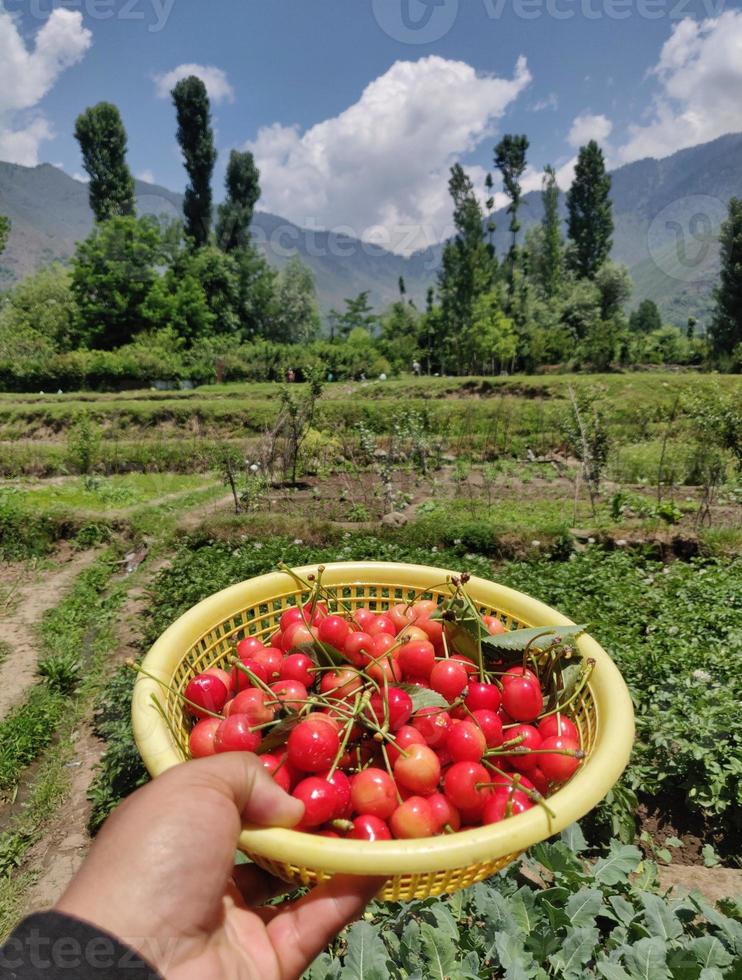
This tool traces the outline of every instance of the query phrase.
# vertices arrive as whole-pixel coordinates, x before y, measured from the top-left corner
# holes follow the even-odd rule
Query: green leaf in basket
[[[515,630],[492,636],[488,634],[482,639],[483,645],[487,648],[510,651],[524,651],[530,642],[532,649],[543,650],[553,645],[556,637],[562,642],[573,641],[586,631],[587,625],[568,625],[546,626]]]
[[[351,927],[347,936],[347,953],[344,966],[340,976],[341,980],[388,980],[390,973],[387,963],[387,953],[386,948],[376,928],[366,921],[360,921]]]
[[[409,695],[413,706],[413,713],[418,711],[423,708],[440,708],[444,710],[448,709],[450,706],[449,702],[440,694],[433,690],[409,684],[402,684],[397,686]]]
[[[257,755],[272,751],[272,749],[283,746],[291,730],[298,724],[301,719],[299,715],[291,715],[279,721],[261,741],[256,751]]]

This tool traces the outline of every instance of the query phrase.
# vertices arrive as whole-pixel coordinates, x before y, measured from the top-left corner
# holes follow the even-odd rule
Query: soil
[[[73,552],[68,548],[58,552],[58,564],[52,569],[36,570],[31,565],[17,566],[12,570],[5,570],[9,580],[7,586],[8,590],[20,579],[20,583],[10,599],[10,609],[0,610],[3,614],[1,638],[8,648],[7,656],[0,666],[0,718],[4,717],[12,707],[19,703],[35,680],[35,671],[40,651],[36,632],[44,613],[58,605],[81,572],[92,564],[97,555],[97,551]]]
[[[660,883],[663,889],[672,889],[678,896],[692,892],[699,892],[712,904],[724,899],[742,899],[742,870],[727,868],[708,868],[696,866],[672,865],[659,868]]]
[[[666,839],[674,837],[681,841],[681,847],[669,847],[674,861],[681,865],[703,865],[703,847],[709,843],[723,858],[733,858],[739,851],[739,842],[729,830],[714,825],[712,821],[706,820],[698,813],[689,811],[682,796],[675,797],[665,795],[655,798],[651,807],[641,803],[637,812],[640,832],[648,833],[656,848],[666,847]]]

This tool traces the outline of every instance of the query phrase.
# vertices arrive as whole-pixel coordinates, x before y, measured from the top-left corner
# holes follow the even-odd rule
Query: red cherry
[[[203,758],[215,754],[216,750],[215,745],[215,734],[221,723],[219,719],[207,717],[202,719],[196,723],[190,733],[189,740],[189,744],[190,754],[192,758]]]
[[[409,695],[404,691],[398,688],[390,687],[385,692],[386,696],[380,692],[375,692],[371,697],[369,705],[369,716],[380,726],[384,725],[385,717],[388,721],[388,730],[395,732],[408,722],[412,714],[413,704]]]
[[[436,820],[431,806],[425,798],[418,796],[412,796],[406,800],[395,810],[390,819],[390,827],[394,836],[399,839],[413,839],[431,837],[436,831]]]
[[[467,685],[468,679],[466,669],[462,663],[452,658],[436,662],[430,674],[430,682],[431,688],[441,694],[449,703],[455,701]]]
[[[400,755],[393,766],[394,776],[398,784],[420,795],[428,795],[436,791],[440,780],[441,772],[441,764],[435,752],[427,746],[412,743],[405,748],[406,755]]]
[[[375,617],[374,621],[369,623],[365,630],[373,637],[381,633],[385,633],[396,637],[397,629],[392,619],[386,615],[382,614]]]
[[[249,720],[246,715],[234,714],[221,722],[215,733],[214,740],[214,746],[217,753],[236,751],[249,752],[255,751],[260,743],[261,738],[259,733],[252,730]]]
[[[257,651],[262,649],[266,646],[259,637],[253,636],[243,638],[237,645],[236,650],[237,656],[241,659],[245,659],[252,658]]]
[[[433,794],[427,798],[433,812],[437,832],[442,831],[447,824],[453,831],[458,831],[461,825],[461,820],[459,812],[443,793],[438,792]]]
[[[299,650],[303,647],[311,647],[314,643],[314,636],[310,628],[301,623],[294,623],[283,633],[282,648],[284,653],[290,653]]]
[[[395,633],[412,624],[414,617],[414,610],[406,604],[400,603],[391,608],[386,614],[391,619],[395,626]]]
[[[434,748],[445,742],[449,731],[452,726],[452,719],[447,712],[435,707],[421,708],[412,719],[412,724],[421,734],[428,745]]]
[[[320,601],[316,603],[312,614],[312,602],[306,603],[303,608],[304,619],[312,626],[318,626],[321,621],[328,616],[328,610],[326,604]]]
[[[320,692],[328,697],[339,701],[347,698],[362,688],[363,683],[362,678],[355,669],[348,668],[339,668],[341,669],[323,672],[320,684]]]
[[[463,664],[469,678],[479,673],[479,669],[475,663],[469,658],[456,652],[450,659]]]
[[[429,641],[438,647],[442,647],[443,623],[441,620],[437,620],[421,617],[415,621],[416,626],[426,635]]]
[[[395,684],[401,680],[401,671],[397,662],[392,656],[386,656],[367,665],[365,669],[368,676],[380,686]]]
[[[446,747],[451,757],[454,762],[467,761],[473,761],[478,762],[482,757],[487,747],[486,739],[481,729],[476,723],[469,721],[461,721],[453,726],[447,737]]]
[[[504,688],[515,678],[526,678],[540,687],[540,682],[537,674],[529,668],[525,668],[521,665],[515,665],[504,672],[501,679]]]
[[[291,782],[291,775],[290,770],[286,763],[278,756],[271,754],[265,754],[259,757],[262,764],[273,777],[274,781],[286,792],[290,792]]]
[[[579,744],[580,739],[579,732],[575,724],[563,714],[559,713],[550,715],[538,722],[538,729],[544,739],[554,736],[563,736],[574,740]]]
[[[581,760],[576,756],[564,755],[555,753],[551,754],[540,754],[537,758],[537,765],[544,777],[550,781],[560,783],[564,782],[570,778],[579,766]],[[579,744],[576,740],[563,736],[552,736],[545,739],[540,746],[541,750],[556,750],[574,752],[579,751]]]
[[[405,677],[429,678],[435,663],[435,650],[431,642],[422,641],[404,643],[399,650],[398,661]]]
[[[367,768],[353,776],[351,780],[351,798],[354,811],[359,814],[370,814],[384,820],[389,818],[398,805],[395,783],[386,771],[376,768]]]
[[[387,743],[387,755],[392,766],[401,755],[400,748],[406,750],[409,745],[416,744],[424,745],[425,741],[421,733],[415,728],[409,725],[404,725],[395,733],[394,742]]]
[[[204,676],[214,676],[219,678],[224,684],[226,688],[230,691],[232,687],[231,673],[226,670],[216,667],[212,667],[202,672]]]
[[[344,652],[350,662],[359,667],[363,667],[368,661],[373,642],[373,638],[365,632],[355,631],[348,634],[346,639]]]
[[[543,796],[548,795],[549,786],[548,781],[544,774],[540,768],[537,768],[530,770],[530,776],[535,790]]]
[[[351,791],[350,780],[347,775],[338,768],[331,777],[327,772],[319,775],[325,779],[336,788],[338,803],[337,818],[348,819],[352,814]]]
[[[490,784],[490,777],[488,771],[480,762],[463,761],[452,764],[444,775],[444,783],[445,795],[458,809],[470,812],[481,812],[490,792],[489,787],[481,784]]]
[[[346,620],[336,615],[331,615],[320,620],[318,627],[318,633],[320,641],[340,651],[344,649],[345,643],[351,630],[349,625]]]
[[[282,614],[279,621],[280,629],[284,634],[292,625],[304,622],[304,615],[302,609],[297,606],[293,606],[286,609]]]
[[[505,625],[503,624],[501,620],[494,616],[485,615],[482,618],[484,624],[487,630],[490,635],[498,635],[507,632]]]
[[[491,711],[484,709],[480,709],[473,712],[473,719],[481,729],[489,748],[498,747],[503,743],[504,739],[503,728],[502,723],[498,715]]]
[[[223,709],[229,695],[228,687],[217,677],[212,674],[200,674],[193,678],[185,688],[184,697],[193,704],[186,704],[187,711],[194,717],[208,717],[208,712],[219,714]]]
[[[273,681],[279,678],[282,664],[284,657],[282,651],[273,647],[255,651],[253,658],[256,662],[262,665],[266,673],[266,681]]]
[[[337,732],[333,727],[330,719],[324,716],[322,720],[313,720],[313,715],[305,719],[290,731],[287,743],[288,760],[297,769],[304,772],[319,772],[330,768],[338,751],[339,741]]]
[[[353,613],[352,619],[360,631],[367,631],[367,627],[375,620],[376,614],[366,607],[358,607]]]
[[[398,639],[402,641],[402,643],[419,642],[429,642],[429,636],[423,629],[416,625],[412,625],[404,628],[399,634]]]
[[[388,654],[389,650],[396,645],[397,641],[395,637],[385,632],[379,632],[373,636],[370,651],[370,658],[376,660]]]
[[[292,795],[304,803],[305,810],[304,815],[296,829],[302,830],[322,825],[338,816],[339,804],[338,794],[334,785],[322,778],[311,776],[298,783],[294,789]]]
[[[236,667],[234,667],[231,674],[232,687],[235,691],[239,692],[251,686],[253,683],[248,674]],[[266,684],[268,680],[268,671],[264,664],[248,658],[242,661],[243,665],[251,671],[258,678]]]
[[[236,695],[229,704],[228,716],[240,714],[247,717],[250,725],[254,727],[269,723],[275,717],[276,707],[266,703],[269,699],[265,692],[256,688],[249,688]]]
[[[535,720],[543,709],[543,697],[539,684],[526,677],[513,677],[504,687],[502,696],[504,709],[517,721],[527,722]]]
[[[501,696],[500,691],[495,684],[476,682],[473,681],[469,683],[467,696],[465,702],[466,707],[472,712],[482,709],[497,712],[501,703]]]
[[[510,729],[506,733],[506,739],[509,741],[522,738],[514,752],[508,756],[511,766],[521,772],[526,773],[540,766],[540,761],[543,757],[539,755],[519,754],[518,749],[527,749],[531,750],[540,749],[542,744],[542,738],[537,729],[530,725],[522,724]]]
[[[314,671],[315,666],[313,662],[306,654],[300,653],[297,653],[286,656],[283,660],[280,668],[280,680],[291,680],[300,682],[307,689],[312,685],[315,676]]]
[[[270,688],[275,694],[280,703],[278,707],[295,711],[300,711],[305,705],[308,697],[308,693],[306,687],[301,682],[293,680],[280,680],[270,685]]]
[[[489,824],[498,822],[509,815],[513,816],[531,809],[533,804],[526,794],[519,791],[501,787],[496,789],[485,804],[482,816],[482,824]]]
[[[347,836],[351,839],[371,841],[390,840],[392,839],[391,833],[388,826],[385,821],[371,814],[363,814],[356,817],[353,821],[353,828]]]

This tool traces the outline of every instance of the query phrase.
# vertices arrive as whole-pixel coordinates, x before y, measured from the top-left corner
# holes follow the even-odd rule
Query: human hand
[[[226,753],[174,767],[128,798],[107,821],[84,863],[56,906],[56,910],[87,921],[122,939],[171,980],[294,980],[348,922],[356,918],[380,887],[381,880],[338,875],[295,902],[276,907],[254,908],[287,888],[253,865],[233,866],[236,844],[243,822],[292,828],[302,817],[303,805],[282,791],[254,755]]]

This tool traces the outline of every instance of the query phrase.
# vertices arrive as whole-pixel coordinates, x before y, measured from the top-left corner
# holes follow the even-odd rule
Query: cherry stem
[[[487,761],[483,760],[483,764],[489,769],[499,775],[506,778],[509,783],[513,784],[517,783],[519,790],[525,794],[528,798],[542,806],[551,818],[555,819],[556,815],[546,803],[544,797],[537,791],[528,789],[522,786],[520,773],[512,774],[507,773]]]
[[[179,745],[179,737],[164,709],[153,691],[150,696],[152,702],[155,708],[163,719],[176,745]]]
[[[571,705],[582,692],[587,685],[591,676],[596,663],[594,659],[588,659],[585,663],[585,667],[579,682],[576,687],[574,692],[567,701],[542,715],[539,720],[543,719],[557,713],[564,713],[567,708]]]
[[[264,681],[242,662],[239,658],[235,657],[230,661],[231,665],[239,670],[247,676],[255,687],[260,689],[272,698],[276,698],[276,692],[271,689]]]
[[[354,705],[354,717],[347,721],[344,731],[344,734],[334,761],[329,771],[328,779],[333,776],[339,764],[340,760],[345,753],[349,739],[350,733],[355,723],[355,718],[361,698],[361,694],[356,694]]]

